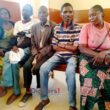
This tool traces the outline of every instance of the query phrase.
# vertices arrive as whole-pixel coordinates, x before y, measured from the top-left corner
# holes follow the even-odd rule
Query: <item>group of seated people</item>
[[[49,72],[54,70],[59,65],[63,63],[67,65],[65,73],[66,73],[66,78],[68,93],[69,110],[77,110],[76,105],[76,86],[75,71],[78,61],[78,57],[79,59],[80,81],[80,110],[92,110],[96,102],[97,104],[98,102],[99,110],[110,110],[110,67],[109,69],[110,61],[110,24],[104,20],[104,11],[101,5],[96,5],[89,9],[88,15],[90,23],[85,24],[81,29],[80,25],[74,23],[73,19],[74,15],[74,9],[70,3],[64,3],[61,8],[61,12],[62,22],[57,25],[52,22],[47,20],[48,14],[48,10],[45,6],[41,6],[38,11],[38,16],[40,23],[31,18],[33,11],[32,7],[28,4],[25,5],[22,10],[22,14],[23,20],[19,21],[14,24],[11,20],[11,16],[9,11],[7,9],[3,8],[0,9],[0,56],[3,57],[3,64],[2,79],[0,89],[0,97],[6,96],[8,87],[13,87],[13,93],[8,99],[6,103],[8,105],[12,103],[19,97],[21,93],[21,89],[19,81],[19,70],[22,66],[23,68],[24,86],[26,91],[19,104],[20,107],[23,107],[25,103],[32,95],[31,88],[30,88],[32,80],[32,73],[36,75],[37,81],[37,88],[40,88],[40,92],[41,102],[36,106],[34,110],[43,110],[44,107],[50,103],[48,95],[48,82],[49,78],[48,76]],[[27,43],[26,39],[30,40],[31,45],[24,45]],[[78,55],[78,48],[80,52],[80,55]]]

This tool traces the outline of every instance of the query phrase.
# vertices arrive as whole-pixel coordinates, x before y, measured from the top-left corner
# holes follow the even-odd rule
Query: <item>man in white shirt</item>
[[[46,7],[45,6],[41,6],[38,11],[38,15],[40,22],[32,26],[31,32],[32,34],[31,40],[32,48],[32,54],[30,58],[28,60],[23,67],[25,68],[23,68],[24,76],[24,85],[26,88],[26,92],[22,99],[20,104],[18,105],[20,106],[24,106],[25,103],[30,97],[32,95],[30,87],[31,86],[32,76],[31,72],[32,64],[32,63],[35,57],[36,61],[36,63],[33,73],[36,74],[37,82],[37,88],[40,88],[40,80],[39,69],[42,63],[48,59],[52,54],[53,53],[52,50],[51,41],[53,28],[55,25],[55,24],[47,20],[48,15],[48,11]]]
[[[11,64],[10,60],[9,59],[9,53],[8,51],[5,55],[4,61],[3,74],[3,78],[2,85],[3,89],[0,92],[0,97],[4,96],[5,94],[6,96],[7,91],[7,87],[8,87],[12,86],[13,88],[13,93],[8,99],[6,103],[8,105],[15,101],[20,95],[21,91],[20,89],[19,78],[19,69],[24,63],[25,65],[25,63],[29,57],[31,52],[30,53],[30,48],[29,46],[25,48],[23,48],[24,52],[24,56],[22,60],[21,61],[21,62],[15,64]],[[15,37],[17,34],[18,33],[23,31],[25,31],[23,32],[28,31],[28,35],[25,36],[29,37],[31,36],[30,34],[30,30],[33,24],[35,24],[35,20],[32,20],[31,17],[33,15],[33,11],[32,7],[28,4],[27,4],[23,7],[22,12],[23,20],[19,21],[15,23],[14,32]],[[12,46],[12,50],[16,52],[17,46],[16,45],[13,46],[16,46],[16,47],[15,51],[13,47]]]

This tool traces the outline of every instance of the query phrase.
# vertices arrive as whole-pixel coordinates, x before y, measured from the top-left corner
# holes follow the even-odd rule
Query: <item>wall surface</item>
[[[30,0],[33,7],[34,13],[33,17],[34,16],[36,18],[38,18],[38,8],[43,4],[48,5],[49,11],[50,11],[49,16],[50,14],[49,18],[54,21],[58,23],[61,21],[60,13],[60,9],[63,3],[64,4],[66,2],[68,2],[72,4],[75,11],[75,21],[78,22],[86,22],[88,21],[88,17],[87,12],[88,14],[88,9],[92,7],[94,5],[98,4],[102,5],[105,10],[106,8],[106,10],[105,14],[106,12],[105,18],[108,19],[106,20],[110,22],[110,9],[109,11],[110,7],[110,0],[54,0],[54,3],[53,0]],[[19,0],[4,0],[4,1],[19,2]],[[45,1],[47,1],[49,2],[45,4]]]
[[[66,2],[68,2],[72,4],[75,10],[81,10],[88,9],[94,5],[96,4],[100,4],[101,5],[105,8],[110,8],[110,0],[55,0],[53,3],[53,0],[50,0],[49,3],[49,7],[52,8],[56,9],[60,9],[61,5]]]
[[[13,2],[8,1],[0,0],[0,7],[7,8],[9,11],[10,12],[12,21],[16,22],[17,21],[21,19],[20,12],[20,8],[19,3]]]
[[[83,23],[88,22],[88,9],[89,9],[93,6],[97,4],[103,5],[101,6],[104,8],[105,12],[105,17],[104,19],[109,22],[110,22],[110,0],[55,0],[53,3],[53,0],[49,0],[49,6],[50,14],[50,18],[51,20],[57,22],[58,24],[61,20],[60,13],[60,9],[63,3],[64,4],[66,2],[68,2],[72,4],[75,11],[74,14],[74,21],[77,23]]]

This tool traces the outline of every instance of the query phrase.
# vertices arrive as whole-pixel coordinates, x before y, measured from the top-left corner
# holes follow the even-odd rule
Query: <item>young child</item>
[[[18,43],[16,38],[12,38],[10,42],[12,48],[11,49],[9,52],[9,59],[10,63],[15,64],[19,62],[19,60],[20,62],[23,57],[24,55],[24,50],[23,49],[18,47],[17,44]]]
[[[13,46],[13,47],[9,53],[9,57],[10,63],[15,64],[19,62],[19,60],[20,62],[23,57],[24,55],[24,50],[20,48],[16,47],[18,46]]]

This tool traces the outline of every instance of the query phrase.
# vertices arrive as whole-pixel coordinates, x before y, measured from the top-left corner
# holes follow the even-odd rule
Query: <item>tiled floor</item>
[[[64,72],[60,72],[56,71],[54,72],[55,74],[55,78],[53,79],[50,78],[49,83],[49,94],[51,102],[48,106],[43,109],[46,110],[68,110],[67,89],[65,80],[65,76]],[[32,87],[33,94],[32,98],[28,101],[24,107],[20,108],[18,105],[19,102],[24,93],[23,85],[23,81],[22,74],[20,75],[21,77],[21,81],[22,93],[20,97],[21,98],[16,99],[18,100],[16,101],[12,104],[11,105],[7,105],[5,104],[7,99],[11,94],[12,93],[12,89],[11,88],[8,90],[8,94],[5,96],[1,98],[0,99],[0,110],[34,110],[35,106],[39,103],[40,99],[39,92],[36,88],[36,79],[34,75],[33,78],[33,79],[31,87]],[[79,95],[80,97],[79,90],[79,76],[77,73],[76,77],[77,81],[76,80],[77,86],[77,106],[78,110],[79,110]],[[96,106],[94,109],[94,110],[98,110]]]

